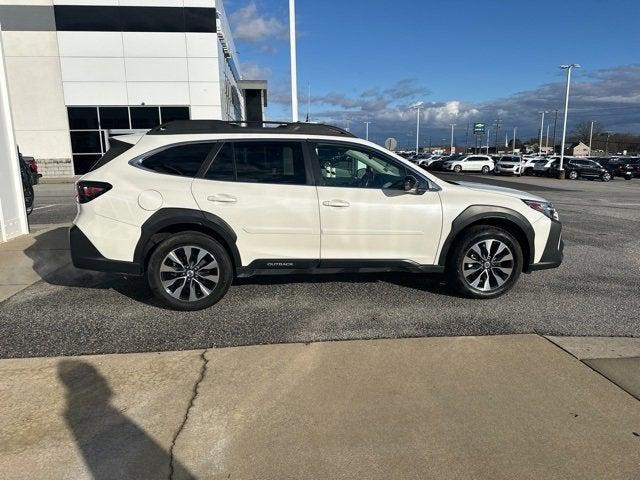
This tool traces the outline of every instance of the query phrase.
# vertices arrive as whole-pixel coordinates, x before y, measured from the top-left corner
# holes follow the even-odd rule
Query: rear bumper
[[[542,270],[556,268],[561,265],[563,258],[564,242],[562,238],[562,224],[558,221],[552,220],[548,238],[540,261],[529,266],[528,271]]]
[[[143,272],[140,264],[133,262],[118,261],[109,259],[103,256],[77,225],[71,227],[69,234],[71,258],[74,266],[78,268],[99,271],[132,275],[141,275]]]

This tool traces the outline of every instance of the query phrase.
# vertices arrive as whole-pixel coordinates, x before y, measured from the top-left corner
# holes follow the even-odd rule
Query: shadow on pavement
[[[193,475],[133,422],[110,404],[113,393],[107,381],[94,366],[80,360],[63,360],[58,365],[58,375],[66,388],[66,406],[64,417],[88,468],[95,480],[120,479],[153,479],[166,478],[195,479]]]
[[[154,297],[147,284],[145,277],[125,276],[77,269],[70,263],[64,267],[52,272],[48,265],[47,257],[41,252],[49,250],[51,245],[64,245],[68,249],[68,227],[62,227],[46,231],[34,237],[35,243],[24,251],[33,261],[33,268],[46,283],[59,286],[92,289],[111,289],[133,300],[152,306],[166,309],[167,307]],[[234,279],[234,285],[298,284],[302,283],[317,284],[338,282],[349,283],[357,283],[378,281],[426,292],[445,295],[451,295],[443,284],[441,276],[430,274],[400,273],[334,273],[326,274],[266,275]]]

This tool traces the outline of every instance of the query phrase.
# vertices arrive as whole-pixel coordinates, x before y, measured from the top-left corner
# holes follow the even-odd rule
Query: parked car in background
[[[521,176],[523,172],[523,167],[524,163],[520,156],[514,155],[503,155],[497,160],[495,167],[494,174],[499,175],[512,175]]]
[[[427,158],[419,161],[418,165],[423,167],[431,165],[434,162],[444,157],[443,156],[443,155],[438,154],[434,154]]]
[[[592,180],[597,178],[605,182],[610,181],[612,177],[609,171],[602,166],[596,161],[588,159],[570,158],[563,164],[563,168],[565,171],[565,177],[572,180],[576,180],[580,178],[584,178]],[[559,167],[559,159],[556,159],[551,165],[549,169],[550,176],[557,176]]]
[[[487,155],[468,155],[457,159],[451,159],[444,162],[443,167],[444,170],[452,171],[459,173],[464,171],[469,172],[479,172],[486,174],[494,170],[495,166],[491,157]]]
[[[27,166],[32,178],[32,184],[35,185],[39,183],[39,179],[43,176],[38,171],[38,166],[36,161],[34,157],[26,156],[22,156],[23,159]]]
[[[594,159],[614,177],[620,177],[629,180],[632,178],[640,176],[640,157],[600,157]]]
[[[534,165],[535,167],[536,162],[540,161],[545,159],[543,157],[535,156],[523,156],[522,158],[523,164],[522,171],[524,175],[533,175]]]
[[[559,157],[555,157],[542,158],[535,161],[533,168],[533,174],[537,176],[549,176],[549,170],[554,161],[559,160]],[[564,157],[566,162],[571,157]]]
[[[462,156],[455,154],[448,156],[442,156],[437,159],[432,161],[425,165],[420,165],[425,169],[431,171],[440,171],[445,170],[443,166],[445,162],[456,159]]]

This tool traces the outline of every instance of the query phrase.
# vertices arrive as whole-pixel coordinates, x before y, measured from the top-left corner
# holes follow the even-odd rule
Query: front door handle
[[[349,207],[350,203],[346,201],[342,200],[327,200],[322,202],[323,206],[336,207]]]
[[[224,194],[215,194],[207,197],[207,200],[212,202],[225,203],[235,203],[237,202],[237,198],[230,195]]]

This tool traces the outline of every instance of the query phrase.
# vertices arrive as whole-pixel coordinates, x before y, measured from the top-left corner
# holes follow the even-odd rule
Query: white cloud
[[[267,67],[263,67],[254,62],[242,62],[240,67],[243,79],[254,80],[262,80],[266,79],[270,77],[272,73],[271,69]]]
[[[282,38],[287,35],[288,29],[282,21],[274,17],[268,17],[259,13],[258,8],[255,2],[252,2],[234,12],[229,17],[235,39],[253,42],[261,42],[271,38]]]

